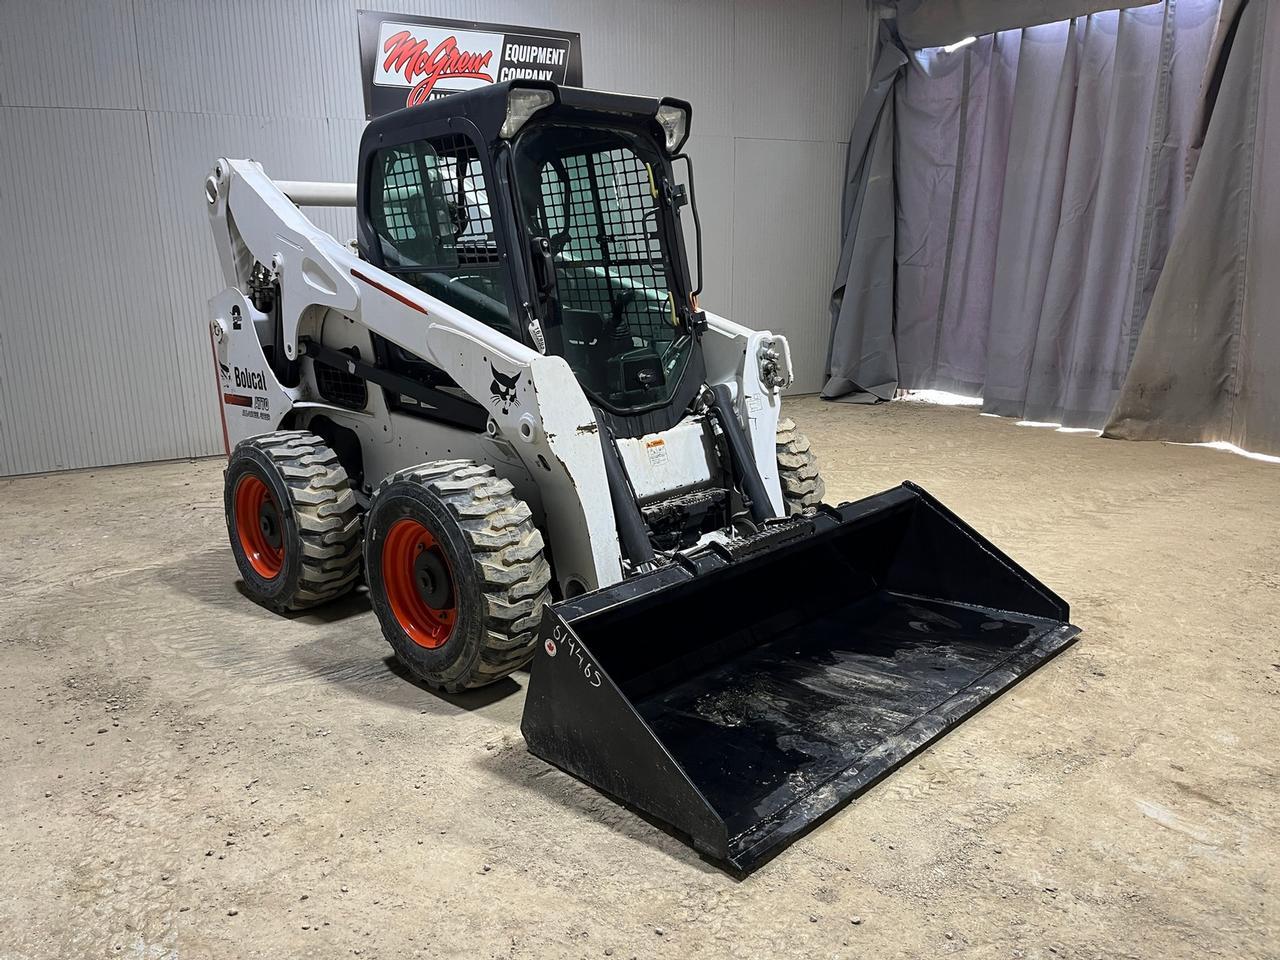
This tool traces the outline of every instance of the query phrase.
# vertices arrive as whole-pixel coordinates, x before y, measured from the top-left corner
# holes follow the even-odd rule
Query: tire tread
[[[825,495],[825,484],[820,474],[817,458],[811,448],[810,441],[797,427],[791,418],[782,418],[777,425],[776,444],[779,478],[788,515],[798,515],[816,508]]]
[[[276,467],[289,490],[301,544],[301,568],[297,589],[278,608],[288,611],[304,610],[337,598],[355,587],[360,578],[363,543],[362,512],[346,472],[335,453],[319,436],[303,430],[274,432],[242,441],[264,453]]]
[[[464,534],[483,595],[487,622],[475,657],[458,676],[439,685],[450,693],[490,684],[531,661],[537,641],[536,631],[543,605],[551,602],[550,584],[552,574],[541,533],[533,524],[530,508],[515,496],[510,482],[497,476],[491,466],[468,460],[447,460],[428,463],[394,472],[382,481],[378,492],[395,482],[409,481],[425,487],[448,509]]]

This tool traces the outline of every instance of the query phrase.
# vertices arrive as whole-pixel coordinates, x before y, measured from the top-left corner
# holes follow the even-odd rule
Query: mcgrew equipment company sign
[[[575,86],[582,86],[580,34],[536,28],[451,20],[361,10],[357,11],[366,114],[368,119],[434,98],[488,84],[521,78],[537,78]]]

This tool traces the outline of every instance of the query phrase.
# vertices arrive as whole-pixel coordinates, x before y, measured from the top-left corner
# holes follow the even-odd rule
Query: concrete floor
[[[670,836],[525,753],[518,729],[525,676],[468,697],[441,699],[398,675],[363,596],[290,620],[271,616],[240,595],[222,521],[220,460],[153,465],[0,482],[0,810],[0,957],[924,957],[1280,957],[1276,791],[1280,685],[1280,467],[1205,449],[1107,441],[1028,428],[961,410],[902,403],[871,409],[801,400],[790,407],[819,449],[832,503],[872,493],[908,477],[922,483],[1070,601],[1081,642],[744,881],[722,874]]]

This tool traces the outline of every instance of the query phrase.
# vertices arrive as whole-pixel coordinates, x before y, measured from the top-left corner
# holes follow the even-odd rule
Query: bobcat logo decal
[[[520,401],[517,395],[517,389],[520,379],[519,371],[512,375],[507,375],[500,372],[491,364],[493,379],[491,385],[491,404],[500,408],[503,415],[508,414],[511,408],[519,405]]]

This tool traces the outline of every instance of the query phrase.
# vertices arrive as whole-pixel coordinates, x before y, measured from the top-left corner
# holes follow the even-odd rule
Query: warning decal
[[[659,438],[645,442],[645,447],[647,456],[650,464],[654,466],[665,465],[668,461],[668,454],[665,439]]]

